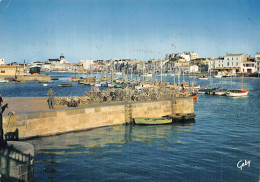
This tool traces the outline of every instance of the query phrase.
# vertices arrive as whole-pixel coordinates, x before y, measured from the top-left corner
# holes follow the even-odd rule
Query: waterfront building
[[[19,76],[24,75],[24,66],[18,65],[0,65],[0,76]]]
[[[248,74],[256,72],[255,59],[254,57],[247,57],[249,58],[245,61],[242,61],[241,64],[241,69],[242,71],[240,72],[246,73],[250,73]]]
[[[221,71],[231,72],[232,73],[241,72],[242,68],[242,62],[243,62],[247,61],[248,55],[246,54],[231,54],[227,53],[223,60],[222,59],[215,61],[215,66],[216,70]]]
[[[80,60],[80,64],[81,64],[84,70],[86,70],[90,69],[90,66],[94,64],[94,61],[92,60]]]
[[[256,53],[255,56],[256,66],[256,70],[259,74],[260,72],[260,53]]]
[[[0,58],[0,65],[4,65],[4,59],[2,58]]]

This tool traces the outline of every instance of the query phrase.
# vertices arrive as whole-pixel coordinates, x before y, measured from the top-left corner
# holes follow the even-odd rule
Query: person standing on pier
[[[50,87],[48,93],[49,97],[48,101],[49,109],[54,109],[54,95],[55,93],[52,89],[52,87]]]

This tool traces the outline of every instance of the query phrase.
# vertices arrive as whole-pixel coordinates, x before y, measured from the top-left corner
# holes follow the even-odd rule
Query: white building
[[[260,73],[260,53],[256,53],[255,55],[256,67],[256,72]]]
[[[229,54],[227,53],[223,60],[215,60],[215,69],[219,71],[225,71],[234,73],[243,71],[242,70],[242,62],[247,61],[248,55],[246,54]]]
[[[0,65],[4,65],[4,59],[2,58],[0,58]]]
[[[254,61],[246,60],[248,61],[244,61],[240,62],[243,63],[241,65],[241,69],[242,71],[240,72],[246,73],[250,73],[248,74],[256,72],[255,62]]]
[[[92,60],[80,60],[80,64],[82,64],[82,65],[85,70],[90,69],[90,66],[94,64],[94,61]]]

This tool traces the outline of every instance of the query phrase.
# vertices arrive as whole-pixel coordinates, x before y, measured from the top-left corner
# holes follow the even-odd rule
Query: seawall
[[[69,108],[57,110],[30,112],[4,116],[3,121],[3,125],[4,133],[11,132],[18,128],[20,140],[33,137],[54,135],[68,132],[84,130],[100,127],[114,125],[129,123],[133,117],[159,117],[174,113],[194,113],[194,107],[193,100],[188,98],[176,98],[171,100],[156,101],[138,102],[132,102],[108,104],[77,108]]]

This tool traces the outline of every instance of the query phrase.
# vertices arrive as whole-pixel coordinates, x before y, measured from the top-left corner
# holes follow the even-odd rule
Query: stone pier
[[[188,98],[176,98],[171,100],[136,102],[131,102],[107,104],[74,108],[65,108],[54,110],[46,110],[42,111],[40,110],[32,112],[14,112],[11,114],[5,115],[3,119],[3,126],[4,132],[13,132],[18,128],[20,140],[33,137],[46,136],[76,131],[84,130],[106,126],[123,124],[131,122],[132,118],[139,117],[160,117],[171,114],[178,113],[194,113],[194,107],[193,100]]]

